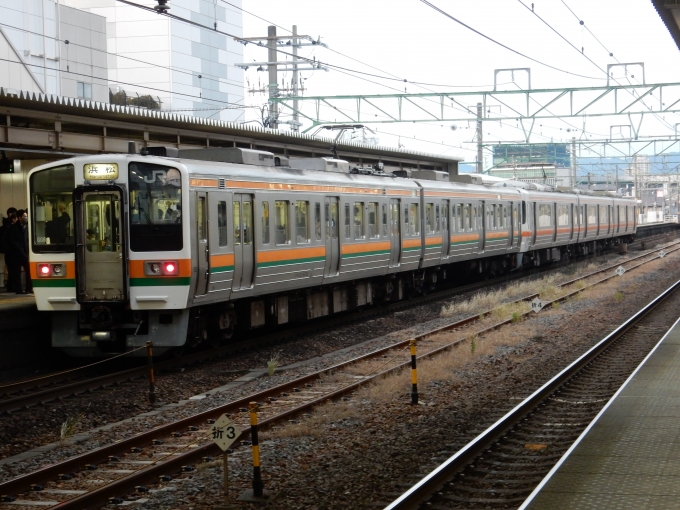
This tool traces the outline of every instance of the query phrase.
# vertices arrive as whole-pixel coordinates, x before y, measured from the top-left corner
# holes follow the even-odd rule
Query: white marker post
[[[615,271],[618,276],[622,276],[626,271],[626,269],[622,267],[624,266],[619,266]]]
[[[241,436],[241,431],[231,419],[224,413],[212,426],[211,431],[213,440],[223,451],[224,474],[223,478],[224,504],[214,507],[215,510],[229,510],[235,508],[229,504],[228,462],[228,448]]]

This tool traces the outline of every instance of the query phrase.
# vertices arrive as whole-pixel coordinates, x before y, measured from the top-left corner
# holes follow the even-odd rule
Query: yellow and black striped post
[[[415,339],[410,341],[411,363],[411,377],[412,381],[411,400],[411,404],[418,404],[418,396],[417,379],[416,356],[416,343]]]
[[[263,482],[260,467],[259,442],[258,437],[258,421],[257,414],[258,404],[255,402],[249,402],[252,447],[253,463],[253,497],[263,497]]]
[[[148,363],[149,389],[149,398],[150,402],[154,403],[156,399],[155,392],[155,380],[153,363],[152,342],[148,341],[147,340],[146,344]]]

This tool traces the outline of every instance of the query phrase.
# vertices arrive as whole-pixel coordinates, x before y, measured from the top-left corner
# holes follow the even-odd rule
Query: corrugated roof
[[[310,136],[306,134],[290,131],[272,131],[259,126],[222,121],[130,106],[124,106],[65,97],[0,88],[0,107],[4,106],[45,111],[105,119],[139,123],[143,124],[194,130],[206,133],[210,132],[252,138],[254,142],[268,141],[318,147],[327,152],[334,142],[332,138]],[[463,159],[415,151],[363,144],[355,142],[344,142],[337,145],[338,151],[349,150],[372,156],[384,156],[403,159],[423,160],[450,163],[459,162]]]
[[[680,50],[680,28],[674,16],[671,8],[675,8],[680,9],[680,2],[677,0],[652,0],[652,3],[664,23],[677,46]]]

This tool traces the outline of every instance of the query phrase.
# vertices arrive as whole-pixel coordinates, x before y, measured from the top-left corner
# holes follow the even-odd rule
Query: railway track
[[[250,402],[258,402],[260,409],[260,425],[265,427],[290,420],[331,399],[348,398],[361,386],[373,380],[409,366],[408,356],[404,350],[412,339],[407,339],[387,347],[247,397],[153,429],[27,474],[0,484],[0,507],[14,508],[21,504],[68,509],[92,508],[106,503],[112,498],[118,502],[143,498],[145,493],[136,492],[135,488],[178,472],[192,470],[192,463],[219,451],[210,438],[211,423],[223,414],[230,415],[243,431],[242,440],[248,437],[249,431],[247,407]],[[478,320],[479,314],[466,319],[455,321],[417,336],[415,340],[423,340],[439,332],[460,327]],[[590,284],[595,285],[616,276],[610,267],[579,278],[593,280]],[[657,258],[659,254],[652,252],[629,261],[631,270]],[[460,343],[453,342],[442,345],[432,345],[420,357],[433,356]],[[480,334],[512,321],[507,319],[482,330]],[[584,289],[578,289],[559,298],[565,299]],[[663,248],[668,252],[680,250],[679,246]],[[532,299],[536,295],[526,296],[520,300]],[[612,274],[599,277],[604,270]],[[562,285],[566,287],[572,284],[573,280]]]
[[[426,509],[447,510],[452,509],[517,508],[558,461],[677,319],[677,310],[680,303],[679,280],[582,356],[427,475],[417,484],[388,506],[386,510]]]
[[[494,279],[443,290],[415,298],[355,312],[276,331],[243,341],[234,342],[228,345],[204,351],[195,352],[175,359],[169,359],[155,362],[155,372],[160,375],[165,371],[197,365],[227,356],[242,351],[273,344],[278,344],[305,334],[327,330],[335,327],[359,322],[403,310],[450,298],[484,288],[496,284],[506,283],[547,271],[558,269],[553,266],[547,266],[533,272],[517,272]],[[94,364],[46,375],[41,377],[0,386],[0,413],[8,413],[26,410],[35,405],[43,405],[79,394],[100,390],[111,386],[145,378],[149,372],[146,365],[92,377],[109,359]],[[643,259],[651,254],[660,252],[663,248],[656,248],[631,258],[626,263]],[[607,272],[620,264],[605,267],[586,276]],[[659,238],[665,238],[667,234],[661,234]]]

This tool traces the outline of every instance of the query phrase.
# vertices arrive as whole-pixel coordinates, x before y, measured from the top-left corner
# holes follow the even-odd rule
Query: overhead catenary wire
[[[427,0],[419,0],[424,4],[446,17],[493,43],[509,51],[538,64],[563,73],[587,79],[600,80],[601,78],[583,75],[562,69],[529,56],[504,44],[481,32],[475,29],[469,25],[456,18]]]

